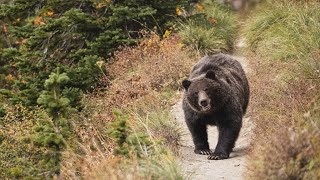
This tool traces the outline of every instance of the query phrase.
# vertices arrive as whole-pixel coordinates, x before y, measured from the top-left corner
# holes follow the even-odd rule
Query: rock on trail
[[[229,159],[223,160],[207,160],[207,155],[198,155],[193,152],[194,146],[191,135],[188,129],[184,119],[184,114],[182,108],[182,100],[180,100],[173,108],[172,110],[176,120],[182,129],[183,135],[181,139],[180,156],[180,164],[184,174],[188,179],[197,180],[205,180],[226,179],[231,180],[236,179],[244,179],[243,175],[245,171],[246,167],[246,155],[250,140],[253,124],[248,115],[244,117],[243,122],[243,126],[241,130],[240,134],[233,152],[231,154]],[[214,150],[217,143],[218,137],[218,132],[216,126],[208,126],[208,138],[210,149]],[[240,57],[234,56],[242,65],[247,74],[249,70],[245,57]],[[238,47],[241,48],[242,44],[241,40]]]

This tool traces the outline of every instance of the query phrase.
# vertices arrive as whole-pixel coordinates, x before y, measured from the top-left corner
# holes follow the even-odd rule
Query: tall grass
[[[315,112],[319,110],[320,84],[319,68],[320,30],[320,3],[317,1],[287,1],[283,0],[279,1],[270,0],[265,2],[253,12],[251,17],[247,21],[244,32],[249,45],[248,54],[252,56],[251,61],[253,72],[250,78],[252,92],[252,99],[251,103],[253,118],[256,123],[255,136],[253,142],[252,151],[249,156],[248,177],[252,179],[320,179],[320,145],[319,126],[320,118],[319,113]]]
[[[290,1],[273,1],[269,2],[266,2],[264,6],[260,6],[255,12],[254,16],[250,18],[246,31],[246,36],[249,44],[252,49],[262,54],[262,55],[271,56],[276,59],[290,60],[291,59],[298,60],[302,58],[310,58],[310,54],[315,53],[319,50],[320,44],[320,20],[319,3],[305,3]]]
[[[212,53],[231,51],[233,46],[233,42],[235,37],[235,29],[236,23],[230,7],[223,5],[219,3],[215,0],[206,0],[201,4],[204,8],[195,12],[192,16],[187,17],[185,21],[180,23],[181,24],[179,33],[182,39],[183,43],[190,46],[194,49],[201,54],[214,54]]]
[[[93,166],[91,170],[85,172],[85,177],[91,179],[105,179],[109,177],[116,179],[169,179],[173,180],[178,179],[183,179],[183,175],[182,175],[173,152],[172,151],[174,147],[177,147],[179,140],[179,131],[177,130],[178,126],[175,126],[174,119],[170,115],[168,109],[160,105],[161,101],[155,93],[154,96],[150,96],[142,98],[140,103],[135,103],[132,107],[128,108],[122,109],[122,113],[128,114],[127,124],[128,125],[116,128],[125,128],[126,130],[125,136],[127,136],[126,141],[122,148],[123,149],[127,150],[127,156],[120,156],[118,155],[113,158],[103,158],[98,165]]]

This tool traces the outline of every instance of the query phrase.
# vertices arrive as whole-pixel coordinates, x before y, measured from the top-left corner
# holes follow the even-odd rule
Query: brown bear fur
[[[249,100],[249,85],[244,71],[240,63],[229,55],[221,54],[203,57],[197,64],[195,64],[188,79],[184,80],[182,84],[185,90],[183,101],[183,108],[185,115],[185,121],[191,133],[195,147],[195,153],[200,154],[205,154],[209,155],[208,159],[213,159],[215,160],[228,158],[234,146],[239,134],[242,124],[242,118],[246,111]],[[214,125],[218,127],[219,134],[218,143],[213,153],[209,148],[207,130],[207,125]]]

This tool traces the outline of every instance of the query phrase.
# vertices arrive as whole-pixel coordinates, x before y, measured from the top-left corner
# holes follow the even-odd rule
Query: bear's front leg
[[[240,130],[242,125],[241,120],[237,121],[236,121],[231,124],[218,126],[219,134],[219,136],[218,143],[214,152],[215,153],[210,154],[208,157],[209,160],[218,160],[225,159],[229,158],[229,156],[232,150],[239,135]]]
[[[186,120],[187,125],[192,136],[195,147],[195,148],[194,152],[197,154],[208,155],[212,154],[212,152],[209,148],[208,140],[207,129],[206,125],[194,123],[187,121]]]

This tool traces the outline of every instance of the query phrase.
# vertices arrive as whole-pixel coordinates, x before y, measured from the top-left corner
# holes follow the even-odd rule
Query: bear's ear
[[[206,78],[210,79],[215,80],[216,78],[215,72],[211,70],[207,71],[207,72],[205,76]]]
[[[182,81],[182,84],[186,91],[188,89],[191,84],[191,81],[190,81],[186,79]]]

